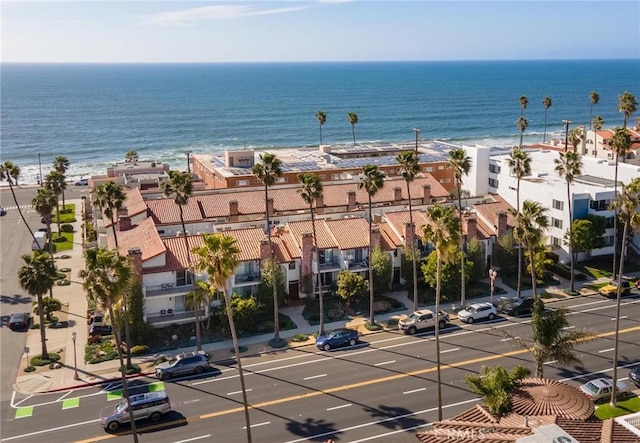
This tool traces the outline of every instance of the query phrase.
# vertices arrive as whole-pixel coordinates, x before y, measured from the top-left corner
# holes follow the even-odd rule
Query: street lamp
[[[563,120],[563,122],[565,125],[565,145],[564,150],[566,153],[568,146],[568,134],[569,124],[573,121],[567,120]]]
[[[76,344],[77,334],[74,330],[74,332],[72,332],[71,337],[73,342],[74,354],[74,380],[80,380],[77,369],[77,355]]]
[[[413,131],[415,131],[415,153],[417,156],[418,152],[418,144],[419,138],[421,131],[419,128],[413,128]]]
[[[190,175],[191,172],[190,167],[190,156],[192,153],[192,151],[186,151],[185,153],[187,157],[187,171]]]
[[[490,286],[490,300],[491,304],[493,302],[494,290],[494,282],[497,276],[497,272],[495,270],[491,269],[489,270]]]

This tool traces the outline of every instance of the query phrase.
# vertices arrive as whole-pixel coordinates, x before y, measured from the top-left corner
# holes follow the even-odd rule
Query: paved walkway
[[[88,337],[88,330],[86,322],[87,300],[78,273],[84,266],[82,243],[82,200],[68,201],[76,204],[75,241],[73,250],[65,253],[69,258],[56,260],[58,268],[70,268],[69,276],[71,286],[55,286],[53,290],[54,297],[60,300],[64,307],[59,317],[67,317],[70,327],[61,329],[47,329],[47,345],[49,351],[58,352],[62,355],[59,369],[40,368],[34,373],[25,373],[23,368],[27,366],[27,355],[23,355],[14,388],[24,394],[30,394],[61,390],[117,379],[120,377],[118,359],[96,364],[84,363],[84,347]],[[289,316],[296,325],[295,329],[281,331],[280,336],[289,341],[289,346],[309,346],[314,344],[312,339],[300,344],[291,342],[291,338],[298,333],[310,335],[318,331],[318,325],[312,326],[302,317],[304,305],[281,308],[281,312]],[[249,348],[248,354],[262,353],[272,351],[267,342],[273,337],[273,332],[239,339],[239,344]],[[231,351],[232,345],[229,340],[212,343],[203,344],[202,348],[211,354],[213,361],[233,358]],[[384,322],[411,313],[413,304],[404,291],[387,294],[403,303],[408,309],[390,314],[375,315],[377,321]],[[358,328],[362,334],[372,333],[363,327],[369,317],[357,317],[347,321],[343,320],[325,324],[326,330],[342,327]],[[41,347],[39,330],[35,329],[28,332],[27,343],[30,353],[29,357],[40,353]],[[139,364],[143,370],[143,375],[153,373],[153,356],[133,357],[133,362]],[[502,284],[499,277],[494,284],[505,289],[508,293],[495,296],[494,301],[501,297],[511,297],[515,295],[515,291]],[[544,288],[548,292],[561,294],[562,288],[568,287],[568,282],[560,280],[558,286]],[[78,379],[74,379],[74,349],[77,353],[77,369]],[[193,350],[194,346],[173,351],[170,354]],[[442,304],[442,309],[451,310],[452,304]],[[489,297],[483,297],[472,301],[489,301]],[[72,337],[76,333],[76,350]],[[531,290],[523,292],[523,295],[531,295]],[[433,306],[419,306],[425,308],[433,309]],[[558,294],[558,300],[565,297]],[[576,287],[582,287],[579,282]]]

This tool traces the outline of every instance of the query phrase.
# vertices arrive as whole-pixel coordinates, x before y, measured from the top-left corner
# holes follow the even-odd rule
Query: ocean
[[[542,100],[547,95],[553,100],[548,112],[547,137],[564,138],[564,120],[572,120],[570,126],[589,125],[591,106],[590,91],[598,92],[601,101],[593,107],[593,115],[602,115],[606,128],[622,125],[622,115],[617,112],[618,96],[626,90],[640,98],[640,59],[626,60],[317,63],[147,64],[1,64],[1,122],[0,149],[2,161],[11,160],[21,167],[21,183],[36,183],[40,160],[45,175],[55,157],[62,154],[72,162],[67,177],[72,180],[104,172],[110,164],[124,159],[126,151],[137,150],[141,158],[165,162],[176,168],[185,169],[186,150],[196,153],[248,148],[318,146],[319,128],[315,113],[323,109],[328,119],[322,130],[324,144],[352,143],[352,128],[346,116],[352,111],[359,115],[355,130],[356,142],[396,142],[416,140],[413,128],[420,128],[422,140],[442,140],[458,144],[480,144],[490,146],[512,146],[519,143],[520,134],[515,122],[521,114],[519,96],[527,95],[529,102],[524,114],[529,124],[524,136],[525,145],[542,142],[545,116]]]

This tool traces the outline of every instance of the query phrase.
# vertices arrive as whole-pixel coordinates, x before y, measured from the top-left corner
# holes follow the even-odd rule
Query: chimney
[[[422,204],[427,205],[431,203],[431,189],[430,185],[423,185],[423,198]]]
[[[118,226],[118,231],[126,231],[131,229],[132,225],[130,217],[126,216],[121,216],[119,217]]]
[[[497,236],[500,237],[504,235],[507,231],[507,213],[503,211],[498,213],[498,217]]]
[[[270,197],[267,201],[267,209],[270,217],[274,216],[275,215],[274,208],[274,201],[272,197]]]
[[[140,248],[132,248],[128,250],[128,259],[131,266],[133,270],[133,274],[135,281],[138,285],[142,284],[142,253]]]
[[[477,221],[476,217],[473,215],[465,215],[464,218],[466,226],[467,235],[467,239],[470,240],[478,237]]]
[[[371,230],[371,250],[373,251],[376,247],[380,247],[381,236],[379,227],[377,224],[373,224]]]
[[[270,245],[268,239],[262,239],[260,242],[260,256],[261,260],[269,260],[271,256]]]
[[[229,214],[231,217],[236,216],[239,214],[239,205],[237,200],[233,200],[229,201]]]
[[[318,213],[321,213],[324,206],[324,200],[322,195],[316,199],[315,206],[315,208]]]
[[[413,246],[411,244],[411,236],[412,232],[415,232],[415,231],[412,227],[411,223],[407,223],[405,224],[404,235],[404,245],[409,247]],[[414,245],[415,243],[416,238],[415,233],[414,233],[413,238]]]
[[[313,261],[313,238],[312,233],[306,232],[302,234],[301,243],[302,241],[301,262],[301,266],[300,275],[301,281],[306,277],[313,278],[312,259]]]
[[[350,211],[355,209],[356,207],[356,192],[354,191],[349,191],[347,192],[348,200],[348,205],[347,210]]]
[[[394,187],[393,192],[394,190],[394,202],[398,202],[402,200],[402,188],[400,187]]]

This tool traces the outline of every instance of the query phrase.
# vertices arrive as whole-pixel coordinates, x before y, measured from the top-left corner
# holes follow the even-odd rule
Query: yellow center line
[[[374,379],[322,390],[317,390],[287,397],[271,400],[249,405],[249,409],[263,408],[289,402],[307,399],[322,395],[335,393],[343,391],[401,379],[409,377],[413,377],[433,372],[437,370],[437,366]],[[441,369],[456,368],[498,359],[506,357],[510,357],[530,352],[528,350],[522,349],[500,354],[496,354],[447,364],[441,364]],[[228,415],[244,411],[244,406],[238,407],[187,418],[187,422],[191,422],[198,419],[202,420],[217,417]],[[76,442],[77,443],[90,443],[115,437],[118,435],[112,435],[108,434],[106,435]],[[620,330],[619,334],[640,331],[640,326],[636,326]],[[604,333],[596,334],[596,338],[602,338],[614,335],[616,331],[612,331]],[[162,423],[151,427],[145,427],[145,430],[161,427],[166,427],[171,425],[171,423]]]

